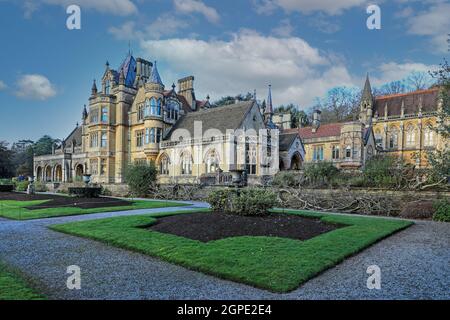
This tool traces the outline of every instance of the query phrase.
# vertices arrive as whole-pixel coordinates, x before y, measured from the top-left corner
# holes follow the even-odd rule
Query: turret
[[[276,128],[276,127],[272,120],[274,112],[273,109],[272,98],[271,85],[269,85],[269,89],[267,102],[264,111],[264,119],[267,127],[273,129],[271,128]]]
[[[85,125],[87,121],[88,115],[87,108],[86,110],[86,106],[85,104],[82,112],[82,117],[83,125]]]
[[[365,83],[363,91],[361,96],[360,107],[360,111],[359,120],[367,127],[371,125],[373,112],[373,106],[374,100],[373,96],[370,82],[369,78],[369,74],[367,74]]]

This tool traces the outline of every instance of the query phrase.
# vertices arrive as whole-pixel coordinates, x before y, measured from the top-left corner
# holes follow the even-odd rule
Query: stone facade
[[[272,122],[273,112],[271,91],[269,87],[268,103],[263,111],[256,100],[237,102],[231,105],[212,109],[208,99],[201,101],[197,100],[195,96],[193,75],[178,80],[178,87],[174,84],[167,90],[160,77],[156,64],[129,54],[117,70],[111,69],[107,62],[99,90],[94,79],[88,106],[83,109],[82,122],[61,145],[57,146],[52,154],[34,158],[34,174],[38,180],[49,182],[70,182],[80,180],[84,174],[90,174],[92,182],[102,184],[120,184],[124,182],[123,171],[129,163],[154,162],[159,170],[158,178],[160,183],[198,183],[203,177],[221,172],[226,173],[237,170],[246,171],[250,181],[257,183],[274,174],[279,170],[279,153],[283,151],[284,162],[295,162],[297,169],[303,161],[304,149],[298,134],[280,149],[279,144],[279,130]]]

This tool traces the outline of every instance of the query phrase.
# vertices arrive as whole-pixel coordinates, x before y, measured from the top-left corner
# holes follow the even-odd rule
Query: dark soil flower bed
[[[326,223],[314,218],[308,218],[297,215],[289,214],[274,214],[255,217],[232,215],[220,213],[194,213],[192,214],[183,214],[158,218],[156,223],[148,227],[149,230],[171,234],[203,242],[207,242],[231,237],[246,236],[255,236],[278,237],[289,238],[299,240],[306,240],[327,232],[337,229],[344,225]]]
[[[30,210],[65,207],[76,207],[84,209],[123,206],[130,206],[132,203],[128,201],[117,199],[104,197],[96,198],[85,198],[44,194],[39,194],[29,195],[24,193],[12,192],[2,192],[0,195],[0,200],[28,201],[39,200],[50,200],[50,201],[37,205],[30,206],[25,208]]]

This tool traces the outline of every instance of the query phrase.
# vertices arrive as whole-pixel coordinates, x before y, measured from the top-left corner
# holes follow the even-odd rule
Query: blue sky
[[[44,0],[24,1],[0,0],[0,37],[1,41],[0,78],[0,140],[37,139],[45,133],[57,138],[64,138],[80,119],[83,104],[87,103],[93,79],[102,77],[106,60],[116,69],[127,54],[129,41],[134,55],[158,62],[159,70],[166,88],[185,75],[194,75],[197,98],[203,99],[208,93],[214,101],[222,96],[257,90],[258,97],[263,98],[267,93],[267,84],[272,83],[275,105],[292,102],[305,109],[312,104],[316,96],[323,96],[327,90],[335,86],[362,86],[366,72],[370,73],[374,86],[403,78],[414,70],[425,71],[435,68],[448,55],[446,39],[450,29],[450,1],[432,0],[410,0],[370,1],[381,7],[381,30],[369,30],[366,26],[368,1],[362,0],[89,0]],[[66,7],[71,4],[78,4],[81,9],[81,30],[67,30],[66,25]]]

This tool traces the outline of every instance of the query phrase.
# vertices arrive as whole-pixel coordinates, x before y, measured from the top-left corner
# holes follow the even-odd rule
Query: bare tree
[[[431,82],[430,75],[426,72],[413,71],[406,79],[407,86],[409,91],[421,90],[425,89],[430,86]]]
[[[316,104],[313,109],[320,109],[322,112],[322,122],[327,123],[334,122],[338,122],[342,121],[351,120],[353,114],[356,114],[359,107],[360,96],[360,92],[357,88],[339,87],[335,87],[328,91],[325,97],[321,99],[317,99]],[[313,110],[309,111],[312,112]]]

